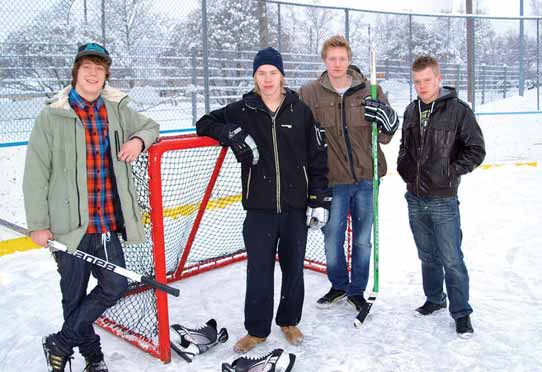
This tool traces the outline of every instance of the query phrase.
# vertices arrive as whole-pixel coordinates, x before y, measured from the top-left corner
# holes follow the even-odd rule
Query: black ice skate
[[[223,328],[217,333],[217,321],[211,318],[203,327],[195,329],[187,328],[179,324],[175,324],[171,325],[171,348],[188,362],[191,362],[196,355],[203,353],[219,343],[225,343],[228,339],[227,329]]]
[[[263,356],[255,358],[245,357],[240,357],[233,361],[231,365],[226,363],[222,363],[222,372],[290,372],[295,362],[296,356],[290,353],[285,353],[283,349],[276,349],[271,352]]]

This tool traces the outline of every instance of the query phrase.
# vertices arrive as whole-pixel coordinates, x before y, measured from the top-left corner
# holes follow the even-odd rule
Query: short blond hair
[[[414,72],[418,72],[430,67],[437,76],[440,72],[440,67],[438,61],[433,57],[429,55],[420,55],[418,56],[417,56],[412,65],[412,71]]]
[[[326,40],[323,44],[321,51],[321,59],[325,60],[328,48],[345,48],[347,51],[348,57],[351,62],[352,58],[352,51],[350,45],[348,41],[344,36],[340,35],[334,35]]]
[[[280,88],[282,93],[285,93],[285,79],[283,75],[281,73]],[[261,91],[257,84],[256,79],[255,77],[253,78],[254,82],[254,91],[257,95],[261,96]]]

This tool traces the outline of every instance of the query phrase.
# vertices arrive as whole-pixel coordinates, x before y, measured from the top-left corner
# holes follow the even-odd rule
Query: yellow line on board
[[[501,163],[487,164],[483,164],[479,167],[482,169],[488,169],[492,168],[501,167],[509,165],[516,166],[520,166],[518,167],[525,166],[536,167],[542,164],[536,161],[533,161],[529,162],[519,162]]]
[[[0,241],[0,256],[11,254],[18,251],[25,251],[38,248],[42,248],[41,247],[32,242],[29,237],[21,237],[19,238],[11,239],[3,241]]]
[[[200,203],[193,203],[172,207],[166,208],[163,213],[165,218],[171,218],[175,219],[184,216],[188,216],[197,212],[198,208],[199,210]],[[233,195],[217,198],[210,200],[205,210],[216,209],[222,209],[228,207],[228,206],[241,201],[241,194],[236,194],[238,195]],[[143,223],[146,224],[150,223],[150,217],[149,213],[145,213],[143,217]]]

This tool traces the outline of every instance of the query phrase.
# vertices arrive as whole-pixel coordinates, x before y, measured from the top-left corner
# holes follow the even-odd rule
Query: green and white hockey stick
[[[374,271],[373,278],[373,289],[366,302],[362,307],[357,316],[354,322],[355,327],[358,328],[362,325],[369,313],[376,299],[379,289],[379,226],[378,203],[379,187],[378,164],[378,130],[376,121],[372,121],[372,149],[373,171],[373,267]],[[370,84],[371,98],[377,99],[376,65],[376,59],[374,47],[370,48]]]

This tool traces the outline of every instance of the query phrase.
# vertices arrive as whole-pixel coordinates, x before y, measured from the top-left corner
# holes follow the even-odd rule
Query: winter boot
[[[276,349],[271,352],[261,357],[254,358],[244,357],[240,357],[233,361],[231,365],[226,363],[222,363],[222,372],[290,372],[295,362],[295,355],[290,353],[285,353],[283,349]]]

